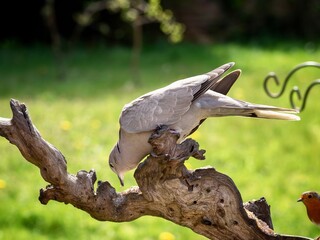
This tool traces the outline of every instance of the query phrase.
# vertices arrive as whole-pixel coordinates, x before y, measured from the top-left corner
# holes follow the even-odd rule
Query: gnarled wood
[[[191,156],[200,159],[204,159],[204,150],[200,150],[198,145],[193,139],[188,139],[180,144],[176,143],[178,136],[172,131],[164,126],[156,130],[148,140],[153,147],[153,153],[143,162],[139,165],[134,175],[139,187],[133,187],[123,192],[117,193],[108,181],[99,182],[97,189],[93,189],[97,178],[94,170],[87,171],[81,170],[75,175],[68,173],[66,160],[61,152],[42,138],[39,132],[32,123],[25,105],[11,99],[10,103],[13,114],[12,119],[0,118],[0,136],[4,137],[17,146],[24,158],[38,167],[44,180],[50,183],[45,189],[41,189],[39,199],[42,204],[46,204],[51,200],[67,203],[85,211],[97,220],[118,222],[131,221],[145,215],[149,215],[161,217],[180,225],[185,226],[202,235],[212,239],[309,239],[301,237],[280,235],[273,232],[269,209],[266,201],[250,202],[244,206],[239,192],[232,179],[212,168],[198,169],[194,171],[188,170],[183,163]]]

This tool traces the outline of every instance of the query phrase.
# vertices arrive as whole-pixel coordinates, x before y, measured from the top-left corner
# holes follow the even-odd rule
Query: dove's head
[[[109,165],[113,172],[114,171],[116,173],[119,179],[122,186],[124,186],[124,173],[128,171],[129,170],[126,165],[126,164],[122,159],[121,153],[120,151],[119,144],[117,143],[112,150],[109,156]]]

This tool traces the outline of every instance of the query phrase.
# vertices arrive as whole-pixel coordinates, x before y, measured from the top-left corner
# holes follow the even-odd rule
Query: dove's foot
[[[172,129],[165,125],[161,125],[150,135],[149,142],[152,146],[153,150],[150,156],[157,157],[164,157],[164,159],[176,160],[182,162],[186,160],[192,156],[197,159],[201,160],[205,159],[204,154],[205,150],[199,150],[199,144],[194,140],[189,138],[184,141],[180,144],[177,144],[177,140],[179,139],[180,135],[176,130]]]
[[[180,138],[180,134],[177,130],[169,128],[167,125],[158,125],[153,134],[155,134],[159,136],[164,133],[164,132],[169,131],[169,133],[177,137],[178,140]]]
[[[148,142],[152,145],[153,150],[151,154],[153,157],[162,156],[166,156],[166,158],[171,158],[173,152],[176,145],[176,143],[180,136],[180,134],[176,131],[172,129],[165,125],[159,125],[151,135]]]

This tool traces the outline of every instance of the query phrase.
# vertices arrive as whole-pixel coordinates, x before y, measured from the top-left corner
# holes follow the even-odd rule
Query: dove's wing
[[[227,70],[235,64],[233,63],[228,63],[206,74],[201,75],[177,81],[167,86],[144,95],[124,106],[120,118],[120,122],[121,128],[130,133],[135,133],[154,130],[158,125],[170,125],[175,123],[180,120],[183,115],[188,111],[193,101],[198,98],[209,89],[218,81],[220,76]]]
[[[234,83],[239,77],[241,73],[241,70],[238,69],[230,73],[217,81],[211,86],[210,90],[217,92],[224,95],[228,95],[227,94]],[[189,134],[190,135],[196,131],[199,127],[206,119],[206,118],[200,120],[198,125],[193,129],[191,131]]]
[[[230,73],[217,81],[210,89],[211,90],[219,93],[224,95],[228,95],[227,94],[234,83],[239,77],[241,73],[241,70],[238,69]]]

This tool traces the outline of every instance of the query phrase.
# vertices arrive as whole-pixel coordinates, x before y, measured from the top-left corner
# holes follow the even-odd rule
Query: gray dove
[[[182,142],[187,136],[194,132],[203,121],[208,117],[239,116],[271,119],[294,120],[301,119],[295,115],[298,111],[290,109],[264,105],[259,105],[234,99],[226,95],[233,84],[239,76],[242,71],[236,70],[221,78],[221,75],[235,64],[232,62],[223,65],[205,74],[199,75],[174,82],[167,86],[148,93],[134,100],[130,103],[125,105],[120,116],[120,123],[119,140],[112,150],[109,157],[109,164],[111,168],[118,176],[122,187],[125,172],[135,168],[142,159],[151,153],[152,149],[148,141],[151,134],[158,126],[165,125],[179,134],[178,142]]]

